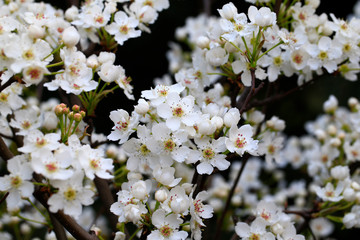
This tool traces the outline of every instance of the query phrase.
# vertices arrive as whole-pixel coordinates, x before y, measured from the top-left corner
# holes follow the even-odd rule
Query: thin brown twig
[[[221,216],[217,224],[217,228],[215,238],[213,239],[217,240],[220,239],[223,222],[230,206],[231,200],[234,194],[236,187],[237,186],[243,172],[250,156],[251,155],[247,154],[242,158],[242,164],[240,169],[235,179],[231,189],[228,195],[226,203],[224,209],[221,214]]]
[[[13,153],[10,150],[6,144],[3,140],[3,139],[0,135],[0,157],[4,160],[6,161],[14,157]]]

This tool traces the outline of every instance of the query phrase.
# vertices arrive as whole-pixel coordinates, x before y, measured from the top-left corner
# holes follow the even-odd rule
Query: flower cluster
[[[48,229],[47,238],[56,237],[61,238],[70,233],[76,239],[110,238],[125,239],[129,233],[142,239],[203,239],[204,231],[218,239],[236,234],[243,239],[305,240],[311,235],[320,238],[329,236],[335,229],[331,221],[339,223],[348,229],[360,227],[360,180],[358,168],[360,159],[360,104],[357,98],[349,98],[347,108],[339,107],[338,99],[332,95],[323,105],[324,114],[305,125],[307,135],[301,137],[285,135],[286,123],[281,117],[269,114],[267,106],[314,81],[321,75],[337,74],[350,81],[355,81],[360,70],[360,37],[359,18],[343,21],[332,14],[316,14],[320,1],[246,1],[253,4],[242,14],[231,1],[218,9],[219,17],[202,15],[187,19],[185,26],[176,30],[176,38],[184,44],[171,43],[168,54],[170,75],[154,80],[155,86],[142,92],[132,111],[123,109],[112,110],[108,115],[113,124],[110,134],[96,133],[94,122],[97,106],[104,97],[120,88],[129,100],[134,100],[132,78],[126,75],[124,68],[116,63],[117,47],[132,38],[139,37],[143,31],[150,33],[150,26],[158,17],[159,12],[169,7],[169,0],[91,0],[63,11],[45,3],[31,1],[7,1],[0,5],[0,152],[1,165],[0,188],[0,239],[9,239],[13,236],[5,231],[11,224],[18,239],[19,231],[31,237],[32,229],[44,226]],[[48,91],[58,91],[64,103],[52,98],[42,102],[33,95],[41,95],[43,85]],[[296,78],[295,88],[282,92],[281,78]],[[218,221],[214,229],[205,228],[211,221]],[[298,181],[296,175],[307,176]]]

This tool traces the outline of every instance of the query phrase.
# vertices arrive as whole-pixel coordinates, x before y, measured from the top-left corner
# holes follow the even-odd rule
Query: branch
[[[230,206],[231,200],[233,196],[237,185],[245,168],[245,167],[250,156],[251,155],[247,154],[242,159],[243,161],[240,169],[231,189],[226,202],[225,207],[217,224],[217,228],[215,238],[213,239],[217,240],[220,239],[223,222],[225,218],[227,212]]]
[[[103,205],[106,210],[106,213],[108,217],[109,223],[113,231],[116,232],[117,230],[116,226],[118,221],[118,217],[111,212],[110,209],[111,206],[114,202],[114,198],[112,194],[109,186],[106,180],[98,177],[95,177],[94,182],[97,189],[99,193],[100,198]]]
[[[11,152],[5,142],[4,142],[2,137],[0,135],[0,157],[6,161],[14,157],[13,153]]]
[[[57,221],[62,225],[65,227],[65,228],[75,239],[80,240],[99,240],[96,235],[91,234],[86,231],[71,217],[67,215],[61,210],[60,210],[56,213],[50,213],[49,207],[47,203],[47,202],[49,198],[49,194],[45,191],[41,191],[38,187],[33,194],[36,199],[49,211],[50,215],[52,214]],[[37,174],[34,174],[34,179],[41,182],[41,176]]]

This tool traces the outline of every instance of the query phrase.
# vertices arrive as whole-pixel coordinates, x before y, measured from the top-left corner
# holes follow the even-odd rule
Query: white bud
[[[140,206],[138,205],[133,204],[129,204],[124,207],[125,217],[128,221],[135,223],[136,223],[141,220],[141,215]]]
[[[132,193],[134,197],[140,200],[144,200],[147,196],[147,189],[145,181],[139,181],[135,183],[134,183],[132,187]]]
[[[347,187],[349,188],[346,188],[343,192],[343,196],[345,200],[351,202],[355,200],[356,198],[355,192],[354,189]]]
[[[306,5],[310,5],[312,8],[316,9],[320,4],[320,0],[306,0],[305,3]]]
[[[341,144],[341,140],[338,138],[333,138],[331,139],[330,140],[330,144],[331,146],[336,148],[340,146]]]
[[[204,36],[199,36],[196,41],[196,45],[200,48],[202,49],[207,48],[209,48],[210,40],[208,37]]]
[[[304,207],[304,206],[306,202],[304,198],[302,197],[297,197],[295,200],[295,205],[298,207]]]
[[[228,20],[232,20],[235,16],[237,13],[237,9],[233,3],[231,2],[226,4],[221,8],[223,9],[218,9],[220,16]]]
[[[328,134],[332,136],[335,136],[337,132],[337,129],[335,125],[332,124],[328,126],[327,129]]]
[[[119,231],[115,233],[115,237],[114,240],[125,240],[126,238],[126,234],[122,232]]]
[[[354,97],[350,97],[348,100],[348,104],[350,107],[354,107],[359,104],[359,103],[358,99]]]
[[[215,116],[211,118],[211,124],[215,126],[217,128],[215,129],[219,129],[222,128],[224,123],[223,118],[222,118],[218,116]]]
[[[107,2],[106,4],[105,2],[105,7],[104,12],[112,14],[116,12],[117,11],[116,2]]]
[[[97,69],[95,68],[99,67],[99,62],[96,55],[94,54],[92,54],[92,55],[88,57],[86,62],[87,66],[93,69]]]
[[[224,122],[225,126],[230,128],[233,124],[237,125],[240,119],[240,113],[238,109],[236,108],[231,108],[224,116]]]
[[[234,206],[240,206],[242,202],[242,199],[240,195],[236,195],[232,197],[231,202]]]
[[[29,37],[34,38],[32,39],[43,38],[45,35],[45,29],[40,26],[33,24],[28,27],[28,33]]]
[[[65,12],[65,19],[70,22],[76,19],[79,13],[79,11],[77,7],[73,5],[72,7],[68,8]]]
[[[340,166],[336,166],[331,169],[331,176],[336,179],[340,180],[344,180],[345,178],[349,177],[349,170],[348,166],[342,166],[338,165]]]
[[[21,233],[25,235],[30,233],[31,232],[31,228],[29,224],[25,223],[23,223],[20,225],[20,229]]]
[[[66,46],[70,48],[75,46],[79,41],[80,39],[80,35],[77,30],[74,26],[70,26],[65,29],[62,34],[62,40]]]
[[[216,127],[213,125],[212,124],[210,120],[208,119],[204,119],[197,125],[198,129],[198,132],[203,135],[209,135],[213,134],[216,130]]]
[[[58,123],[58,119],[55,113],[53,112],[45,112],[42,125],[46,130],[55,130],[57,127]]]
[[[351,186],[354,190],[359,191],[360,189],[360,184],[354,181],[351,183]]]
[[[321,129],[316,129],[314,134],[316,134],[314,135],[318,138],[317,139],[321,141],[326,139],[326,132]]]
[[[168,195],[167,191],[164,189],[160,189],[156,191],[155,194],[155,200],[162,203],[163,202],[167,199]]]
[[[109,62],[113,64],[115,61],[115,57],[116,57],[114,53],[108,52],[100,52],[99,56],[98,57],[98,61],[102,64],[107,63],[105,62]]]
[[[331,95],[328,100],[324,102],[323,107],[324,111],[327,113],[332,113],[330,114],[334,113],[338,106],[338,101],[335,96]]]
[[[282,234],[284,231],[284,230],[283,226],[279,223],[275,223],[275,224],[271,226],[271,231],[276,235]]]
[[[193,189],[193,185],[190,183],[184,183],[180,186],[183,188],[184,188],[186,194],[190,195],[190,193],[191,193]]]
[[[177,40],[182,40],[186,39],[187,35],[187,31],[186,28],[177,28],[175,32],[175,36]]]
[[[142,175],[139,173],[133,172],[129,172],[127,175],[127,177],[129,181],[134,180],[140,180],[142,179]]]
[[[183,198],[178,196],[173,200],[171,201],[170,206],[171,210],[176,214],[181,214],[188,210],[189,204],[189,203],[188,199]]]
[[[146,114],[149,110],[149,103],[143,99],[139,99],[138,102],[138,106],[137,104],[134,108],[136,113],[140,114],[141,115]]]

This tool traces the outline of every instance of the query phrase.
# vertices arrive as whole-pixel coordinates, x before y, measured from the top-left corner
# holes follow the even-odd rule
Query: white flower
[[[332,183],[328,182],[325,187],[326,188],[322,188],[318,186],[314,186],[314,190],[318,197],[319,197],[325,201],[329,201],[334,202],[340,201],[344,197],[340,194],[343,192],[344,188],[344,182],[338,182],[338,183],[335,189],[334,186]]]
[[[115,40],[119,43],[117,44],[123,45],[124,42],[130,38],[134,38],[140,36],[142,31],[134,29],[139,25],[139,21],[133,17],[129,17],[126,13],[122,11],[119,11],[115,13],[114,20],[116,20],[109,25],[105,27],[106,31],[108,31],[110,34],[115,35]]]
[[[248,10],[248,16],[252,24],[254,24],[261,27],[271,26],[276,24],[276,14],[266,7],[262,7],[259,9],[258,9],[254,6],[250,6]]]
[[[51,212],[56,213],[59,209],[63,210],[65,214],[67,214],[76,218],[80,216],[82,212],[82,205],[88,206],[92,204],[94,200],[93,201],[94,192],[88,188],[90,186],[83,186],[84,174],[80,171],[75,173],[71,178],[65,181],[57,180],[52,181],[51,184],[55,187],[59,189],[58,192],[51,195],[48,200],[49,208]]]
[[[168,212],[168,213],[172,212],[176,214],[182,214],[186,215],[188,214],[188,210],[190,206],[190,199],[186,193],[184,188],[181,186],[177,186],[171,189],[167,199],[162,203],[161,204],[162,208]]]
[[[110,113],[110,118],[114,123],[115,124],[113,128],[112,127],[113,130],[107,138],[110,140],[115,141],[120,140],[119,143],[123,143],[128,140],[129,135],[134,132],[134,128],[137,126],[138,122],[138,115],[129,116],[128,112],[122,109],[118,109],[120,110],[112,111]]]
[[[229,133],[229,138],[227,138],[225,142],[227,149],[231,152],[235,152],[239,154],[241,156],[246,152],[247,152],[253,155],[257,153],[256,152],[258,147],[258,140],[253,140],[252,138],[253,132],[253,128],[248,124],[242,126],[238,129],[236,125],[234,125],[230,128]]]
[[[229,54],[226,53],[225,49],[224,49],[221,47],[216,47],[211,49],[206,52],[206,61],[211,65],[215,67],[225,64],[228,60]]]
[[[179,231],[178,229],[183,221],[174,214],[167,215],[165,211],[161,209],[159,209],[154,212],[152,216],[152,223],[157,229],[151,232],[147,239],[150,240],[185,240],[188,234],[187,232],[183,231]]]
[[[333,95],[330,95],[329,99],[328,100],[324,102],[323,107],[324,111],[327,113],[334,113],[335,111],[338,107],[338,102],[337,98]]]
[[[316,237],[317,236],[322,237],[326,237],[330,235],[333,231],[334,230],[334,226],[332,222],[325,218],[315,218],[310,221],[310,224],[309,224],[312,230]]]
[[[280,216],[281,212],[280,208],[276,206],[274,202],[272,202],[263,200],[258,203],[258,204],[255,212],[258,217],[263,219],[265,221],[266,225],[271,225],[275,223],[280,220]]]
[[[102,149],[93,149],[88,145],[83,145],[77,152],[77,157],[87,177],[92,180],[95,178],[95,174],[98,178],[109,179],[113,177],[109,172],[110,171],[114,168],[113,163],[112,165],[113,161],[111,158],[104,158],[104,153]]]
[[[30,181],[32,178],[33,171],[27,159],[26,155],[19,155],[12,158],[7,161],[7,168],[10,174],[3,176],[5,177],[0,177],[0,191],[8,191],[9,193],[6,199],[7,205],[7,209],[11,211],[21,206],[22,201],[21,199],[22,197],[27,198],[31,197],[34,190],[34,185]]]
[[[152,106],[157,106],[164,102],[165,102],[167,95],[172,92],[175,92],[179,94],[185,89],[185,87],[178,83],[170,86],[160,85],[158,85],[154,88],[156,89],[146,90],[142,91],[142,93],[141,97],[143,97],[149,100],[150,100]]]
[[[181,99],[178,93],[173,92],[168,94],[165,103],[160,104],[157,108],[157,112],[160,117],[166,119],[166,126],[173,131],[175,131],[179,129],[182,123],[188,126],[193,126],[198,119],[197,115],[194,111],[194,106],[195,100],[193,96],[189,95]]]
[[[223,116],[225,126],[229,128],[233,125],[237,125],[240,120],[240,113],[238,109],[236,108],[231,108],[225,113],[224,118]]]
[[[266,222],[261,218],[257,218],[251,223],[251,227],[247,224],[242,222],[238,222],[235,227],[235,231],[242,239],[247,240],[257,239],[266,240],[275,240],[275,236],[270,232],[266,232]]]

